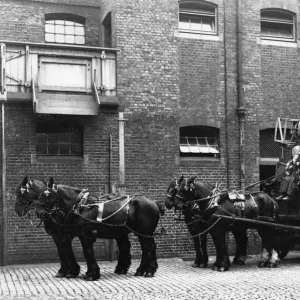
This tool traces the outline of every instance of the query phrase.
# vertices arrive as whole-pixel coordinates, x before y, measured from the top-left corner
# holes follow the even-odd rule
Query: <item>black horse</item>
[[[192,267],[206,268],[208,263],[207,242],[207,236],[209,232],[209,223],[204,219],[195,218],[194,204],[189,203],[180,207],[180,211],[184,215],[184,220],[188,228],[190,234],[193,239],[196,256],[195,260],[192,265]],[[231,229],[233,235],[236,241],[236,249],[235,256],[233,260],[233,264],[240,265],[244,265],[246,259],[248,238],[246,232],[241,232],[237,230]],[[179,187],[185,178],[182,175],[180,178],[172,180],[167,189],[167,193],[165,203],[167,209],[172,209],[173,207],[176,211],[179,208],[174,202]],[[214,193],[215,188],[212,184],[206,183],[197,183],[202,186],[198,196],[201,198],[205,198]]]
[[[248,223],[241,221],[235,221],[234,217],[238,217],[252,219],[274,222],[278,216],[278,207],[275,201],[265,193],[261,192],[253,195],[249,194],[245,195],[245,199],[239,199],[233,200],[232,194],[225,192],[213,197],[203,198],[203,184],[195,181],[195,177],[191,177],[188,181],[184,180],[180,183],[175,199],[174,204],[178,206],[187,205],[193,205],[195,212],[201,220],[205,221],[210,228],[210,233],[214,242],[216,250],[216,260],[213,266],[213,270],[224,271],[228,270],[230,266],[230,261],[228,255],[226,241],[226,231],[236,232],[237,236],[245,236],[246,232],[248,228],[253,228],[257,230],[262,240],[262,254],[261,259],[258,264],[259,267],[277,267],[279,260],[277,251],[274,250],[274,241],[272,240],[274,235],[274,228],[266,226],[254,224],[249,225]],[[228,219],[221,216],[233,217]]]
[[[52,220],[44,220],[44,227],[46,232],[51,235],[56,246],[61,265],[56,275],[58,277],[74,278],[78,276],[80,272],[80,267],[76,260],[72,247],[72,242],[74,235],[70,234],[63,228],[58,224],[63,222],[64,218],[61,214],[54,215]],[[21,217],[26,215],[30,210],[36,210],[36,205],[42,194],[46,189],[47,187],[45,182],[37,180],[29,180],[26,175],[20,185],[16,189],[16,196],[15,211],[17,215]]]
[[[142,249],[142,257],[140,265],[135,273],[135,276],[153,277],[158,267],[156,255],[156,244],[154,240],[154,232],[156,228],[160,217],[164,212],[163,208],[158,203],[140,195],[130,196],[108,195],[100,199],[80,189],[71,187],[66,185],[56,185],[51,178],[50,182],[39,190],[36,208],[37,216],[41,219],[60,228],[64,235],[67,234],[72,238],[77,236],[81,242],[85,258],[87,262],[87,272],[85,278],[87,280],[97,280],[100,276],[100,269],[98,265],[94,254],[93,245],[97,238],[115,239],[119,249],[118,263],[115,270],[116,274],[126,274],[131,264],[130,243],[128,235],[132,232],[137,235]],[[41,187],[41,182],[36,181],[28,182],[29,190],[37,190],[37,184]],[[60,216],[60,221],[56,216]]]

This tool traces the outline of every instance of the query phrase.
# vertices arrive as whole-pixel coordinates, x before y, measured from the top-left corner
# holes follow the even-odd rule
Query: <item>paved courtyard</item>
[[[0,268],[0,299],[27,299],[31,300],[38,299],[110,299],[118,300],[133,299],[156,299],[160,300],[179,299],[185,300],[196,299],[243,299],[247,300],[258,299],[300,299],[300,253],[294,252],[286,256],[279,269],[259,269],[256,265],[258,258],[257,256],[250,258],[245,266],[233,266],[229,272],[221,273],[206,269],[195,269],[190,267],[191,263],[178,258],[164,259],[159,259],[159,268],[154,278],[146,278],[134,277],[133,274],[138,265],[138,261],[134,260],[128,275],[117,275],[113,273],[116,262],[100,262],[101,268],[101,279],[95,282],[87,282],[81,278],[86,270],[85,264],[81,262],[81,274],[79,278],[73,279],[58,279],[54,277],[58,268],[58,264],[21,265],[4,267]]]

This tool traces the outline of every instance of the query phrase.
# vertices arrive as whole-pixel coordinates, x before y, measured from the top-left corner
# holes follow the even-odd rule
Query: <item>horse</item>
[[[131,264],[130,243],[128,235],[132,232],[137,235],[142,249],[142,255],[141,262],[134,275],[136,276],[153,277],[158,267],[156,253],[156,244],[154,240],[154,235],[160,216],[164,214],[164,209],[160,204],[142,195],[126,196],[122,196],[115,194],[106,195],[100,198],[91,195],[86,191],[65,185],[55,184],[52,177],[46,188],[40,195],[36,210],[38,218],[54,223],[73,236],[77,236],[81,242],[85,258],[87,262],[87,272],[85,278],[87,280],[96,280],[100,278],[100,270],[95,257],[93,249],[93,245],[97,238],[115,239],[119,250],[118,263],[115,270],[116,274],[126,274]],[[53,217],[57,214],[63,215],[63,222],[57,222]]]
[[[208,223],[204,220],[199,219],[195,219],[195,213],[193,209],[193,205],[184,205],[180,210],[182,213],[189,232],[192,237],[196,254],[196,257],[192,265],[192,267],[206,268],[208,264],[207,241],[207,236],[209,232],[209,228]],[[235,256],[232,263],[238,265],[244,265],[246,260],[247,252],[247,248],[248,238],[246,232],[240,232],[236,230],[232,230],[232,233],[236,241],[236,249]],[[178,206],[174,202],[174,200],[178,191],[178,188],[185,178],[182,176],[179,178],[171,181],[167,188],[166,195],[165,205],[168,210],[173,208],[178,209]],[[212,184],[206,183],[197,183],[202,185],[201,191],[199,191],[199,197],[203,198],[207,197],[213,193],[215,188]]]
[[[45,230],[52,238],[56,246],[58,254],[60,261],[60,267],[55,277],[60,278],[64,277],[69,278],[74,278],[78,276],[80,272],[80,267],[76,260],[72,247],[72,241],[74,237],[67,232],[60,226],[58,224],[63,221],[63,216],[57,213],[53,218],[53,220],[44,220],[44,226]],[[27,176],[25,176],[21,183],[17,186],[16,191],[16,195],[15,210],[16,214],[20,217],[24,216],[32,210],[36,210],[36,204],[44,191],[45,191],[47,187],[45,182],[38,180],[29,180]]]
[[[233,194],[228,192],[218,193],[216,196],[203,198],[203,185],[195,180],[195,176],[181,182],[174,200],[174,204],[178,206],[187,205],[193,205],[193,209],[200,219],[206,222],[210,229],[209,231],[215,244],[216,252],[216,260],[213,265],[212,269],[223,272],[229,270],[230,266],[230,261],[228,255],[225,236],[227,231],[233,231],[240,236],[244,236],[248,228],[252,228],[256,229],[262,240],[262,249],[261,258],[257,267],[265,267],[274,268],[278,266],[279,261],[278,254],[274,247],[272,239],[274,235],[274,228],[265,225],[249,223],[240,221],[235,221],[235,216],[245,219],[254,219],[263,221],[274,222],[278,217],[278,204],[270,197],[266,193],[260,192],[253,195],[249,194],[243,195],[245,199],[241,196],[234,200]],[[229,216],[231,218],[221,218],[223,217]]]

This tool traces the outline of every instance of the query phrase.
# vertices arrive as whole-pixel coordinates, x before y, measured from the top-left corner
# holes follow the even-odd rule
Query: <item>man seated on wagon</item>
[[[282,194],[280,196],[275,199],[278,200],[290,200],[294,191],[294,189],[298,186],[299,182],[300,157],[300,145],[296,146],[292,149],[292,154],[293,158],[286,164],[286,171],[285,173],[286,175],[281,183],[280,190],[278,191]]]

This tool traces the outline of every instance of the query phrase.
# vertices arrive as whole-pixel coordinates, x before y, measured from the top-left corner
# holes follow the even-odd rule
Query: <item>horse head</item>
[[[34,209],[36,208],[36,204],[41,195],[45,189],[46,186],[44,182],[39,180],[29,180],[27,174],[23,179],[21,183],[17,186],[16,191],[16,196],[15,211],[17,215],[21,217],[26,215],[30,209]]]
[[[177,179],[172,180],[169,185],[166,192],[165,207],[166,205],[167,209],[172,209],[174,206],[174,200],[178,190],[178,188],[181,183],[184,179],[184,177],[183,175]]]

